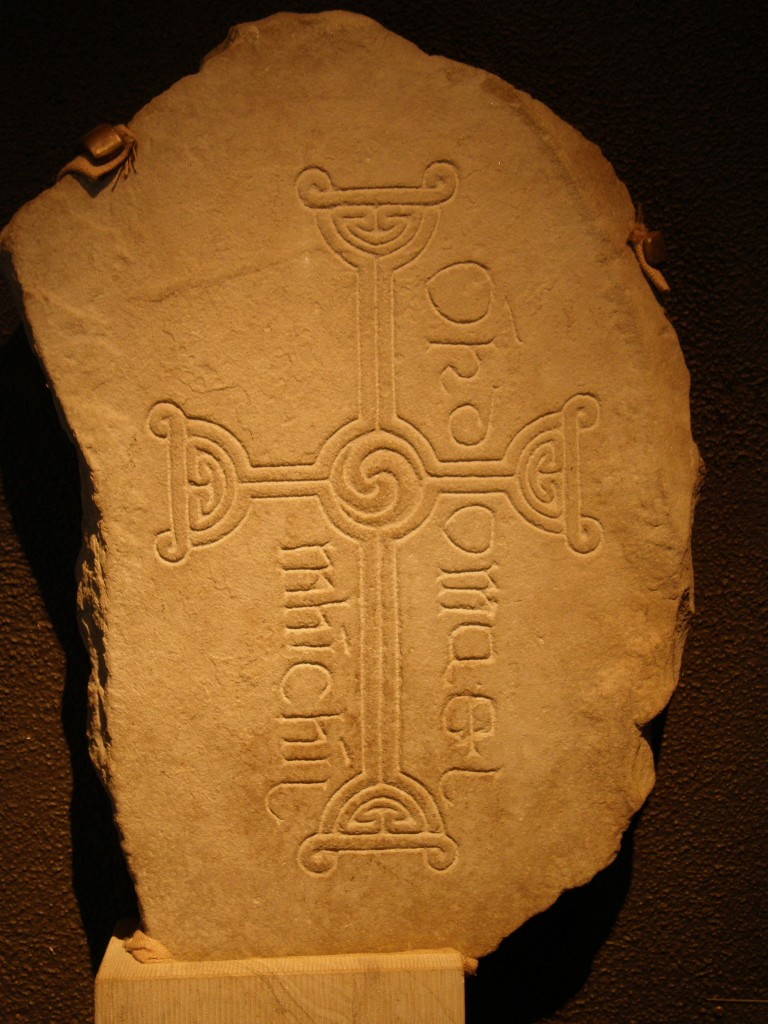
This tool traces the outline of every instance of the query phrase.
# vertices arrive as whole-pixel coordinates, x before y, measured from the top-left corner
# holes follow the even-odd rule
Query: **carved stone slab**
[[[2,237],[34,341],[82,458],[86,513],[79,601],[91,653],[92,753],[112,795],[148,931],[183,959],[452,947],[475,956],[613,859],[624,828],[653,785],[653,761],[641,727],[665,706],[677,677],[690,586],[689,533],[699,458],[689,432],[686,369],[674,334],[626,244],[633,204],[599,151],[534,100],[484,72],[429,56],[361,16],[281,16],[238,28],[201,68],[140,111],[129,127],[139,143],[135,170],[110,187],[67,177],[19,213]]]

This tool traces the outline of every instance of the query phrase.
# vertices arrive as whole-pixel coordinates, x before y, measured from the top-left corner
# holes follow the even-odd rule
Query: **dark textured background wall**
[[[671,257],[665,269],[673,290],[665,303],[691,368],[693,424],[708,470],[696,525],[697,610],[678,694],[656,730],[660,781],[613,865],[506,941],[468,984],[468,1021],[475,1023],[554,1021],[560,1024],[760,1024],[768,1021],[764,744],[766,707],[762,659],[765,487],[759,470],[766,446],[763,398],[766,364],[766,189],[765,20],[720,2],[570,2],[386,3],[348,3],[431,51],[489,69],[536,96],[601,146],[653,226],[664,229]],[[0,938],[2,953],[0,1022],[78,1024],[91,1020],[93,973],[115,919],[132,909],[133,896],[104,796],[88,763],[84,739],[86,664],[74,621],[74,567],[79,541],[77,465],[23,335],[3,307],[0,355],[0,553],[1,817]],[[231,0],[188,5],[146,1],[41,5],[30,0],[0,9],[0,223],[52,182],[82,133],[102,121],[123,122],[220,42],[231,23],[266,16],[277,7]],[[327,5],[285,3],[284,8],[315,11]]]

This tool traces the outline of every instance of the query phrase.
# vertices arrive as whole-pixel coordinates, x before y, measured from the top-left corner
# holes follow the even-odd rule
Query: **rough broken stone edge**
[[[88,691],[89,722],[87,727],[90,756],[111,798],[109,760],[109,729],[103,705],[109,684],[109,665],[104,636],[102,608],[108,587],[100,567],[108,547],[102,526],[102,514],[93,472],[57,398],[30,320],[27,316],[24,290],[15,271],[12,252],[13,225],[26,206],[36,201],[37,197],[23,206],[0,233],[0,270],[9,281],[25,330],[45,374],[61,424],[77,450],[81,476],[83,542],[77,566],[79,626],[91,663]],[[627,220],[626,230],[619,230],[620,218],[607,216],[601,187],[617,193],[610,206],[618,214],[619,194],[632,207],[630,195],[601,149],[542,103],[491,72],[438,55],[426,54],[419,46],[398,35],[399,39],[429,60],[457,71],[468,81],[473,75],[499,98],[522,111],[535,130],[544,137],[552,153],[589,210],[595,231],[612,250],[615,259],[634,266],[638,280],[651,289],[626,244],[632,219]],[[676,627],[669,640],[671,668],[668,684],[659,694],[652,713],[634,723],[647,754],[652,754],[646,727],[666,708],[678,684],[685,641],[694,611],[691,537],[694,511],[703,479],[703,464],[699,458],[699,478],[692,497],[687,547],[682,561]],[[371,18],[344,10],[309,14],[279,13],[256,22],[240,23],[232,27],[224,41],[204,56],[196,73],[182,77],[139,109],[128,124],[140,138],[141,122],[166,95],[183,86],[187,80],[204,73],[206,66],[236,45],[260,43],[262,31],[271,22],[288,19],[307,22],[343,17],[348,22],[366,25],[369,31],[397,35]],[[556,888],[550,897],[543,897],[538,915],[551,907],[565,891],[583,886],[614,861],[631,820],[644,804],[655,783],[655,766],[651,766],[647,786],[633,794],[627,793],[627,813],[613,831],[612,841],[600,844],[611,852],[593,857],[594,869],[588,867],[570,886]],[[506,935],[478,950],[463,951],[473,956],[486,956],[502,943]],[[570,149],[554,142],[550,130],[554,127],[570,136]],[[604,186],[593,186],[594,171],[600,169]],[[106,187],[102,184],[87,189],[94,198]],[[50,187],[73,185],[66,179]],[[508,936],[530,916],[511,927]],[[123,852],[130,868],[130,858],[123,843]]]

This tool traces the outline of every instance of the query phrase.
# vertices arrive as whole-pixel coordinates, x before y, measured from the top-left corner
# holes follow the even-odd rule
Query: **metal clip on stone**
[[[639,264],[645,275],[657,290],[663,293],[669,292],[670,288],[662,273],[657,269],[657,265],[666,259],[666,248],[661,231],[649,231],[643,220],[642,206],[637,206],[636,219],[630,231],[628,240],[634,251]]]
[[[57,181],[69,173],[82,175],[90,181],[95,183],[114,171],[119,170],[113,186],[124,176],[135,169],[135,162],[138,146],[137,140],[127,127],[121,124],[116,125],[102,124],[92,130],[81,139],[81,144],[86,153],[79,155],[69,162],[58,174]]]

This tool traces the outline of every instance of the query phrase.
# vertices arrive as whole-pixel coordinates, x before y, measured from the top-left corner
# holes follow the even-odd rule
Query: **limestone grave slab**
[[[19,293],[29,331],[81,459],[85,510],[79,609],[92,660],[90,736],[94,761],[110,791],[147,931],[181,959],[216,959],[451,947],[475,957],[612,860],[624,830],[652,787],[655,767],[642,727],[666,705],[677,679],[691,586],[690,527],[699,460],[689,427],[688,376],[676,337],[628,244],[633,202],[598,149],[535,100],[485,72],[426,54],[366,18],[340,13],[280,16],[236,28],[201,68],[147,105],[127,126],[137,142],[135,172],[94,184],[70,174],[19,212],[2,235],[3,261]]]

